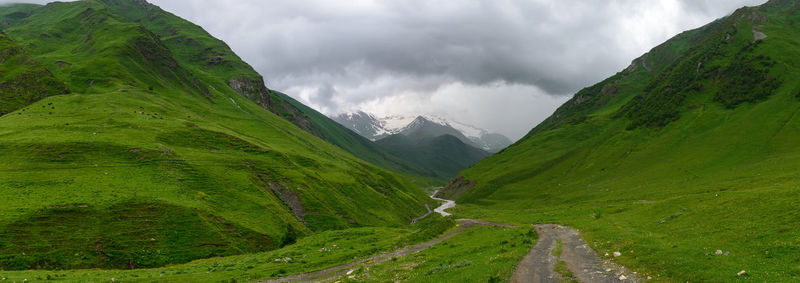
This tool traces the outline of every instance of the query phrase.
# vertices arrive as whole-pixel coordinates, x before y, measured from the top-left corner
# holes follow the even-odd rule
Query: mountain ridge
[[[738,275],[743,268],[751,281],[797,281],[798,272],[793,271],[800,232],[781,228],[800,219],[796,212],[798,148],[793,145],[800,136],[798,80],[800,57],[798,1],[773,1],[761,6],[738,9],[730,15],[702,27],[679,34],[638,58],[626,69],[578,92],[552,115],[515,144],[461,172],[439,195],[456,199],[463,217],[484,217],[491,220],[521,223],[559,223],[580,229],[592,247],[600,253],[621,252],[614,260],[662,281],[707,281],[720,282],[742,280]],[[713,249],[730,250],[738,256],[714,258]]]
[[[361,111],[356,112],[339,114],[332,117],[333,120],[346,127],[373,141],[379,140],[393,134],[410,134],[419,127],[412,127],[415,122],[419,123],[418,126],[423,125],[426,121],[433,124],[428,124],[441,130],[432,136],[449,134],[459,138],[465,143],[477,148],[496,153],[512,143],[509,139],[501,134],[491,133],[487,130],[434,115],[425,115],[407,116],[397,115],[380,117]]]
[[[5,50],[16,50],[10,60],[28,63],[15,65],[16,70],[0,76],[0,88],[21,77],[11,75],[29,72],[43,75],[21,76],[25,85],[40,86],[0,118],[0,194],[5,201],[0,210],[0,270],[97,268],[124,269],[157,267],[204,258],[258,252],[280,248],[308,235],[333,230],[365,226],[401,226],[424,212],[429,198],[410,179],[368,163],[298,127],[295,123],[265,108],[278,103],[262,84],[264,79],[223,44],[198,27],[145,2],[89,0],[38,5],[13,5],[0,7],[4,35],[0,39],[0,55]]]

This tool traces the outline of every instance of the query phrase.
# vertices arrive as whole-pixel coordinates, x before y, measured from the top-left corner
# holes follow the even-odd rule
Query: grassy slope
[[[424,138],[410,137],[400,134],[395,134],[377,141],[376,144],[384,150],[397,156],[401,156],[410,163],[417,164],[421,169],[429,170],[431,175],[441,179],[450,178],[455,175],[461,170],[470,166],[489,155],[489,153],[466,144],[456,137],[449,135],[444,135],[436,137]]]
[[[181,64],[201,76],[214,78],[218,82],[227,82],[233,78],[244,78],[258,84],[263,84],[263,79],[252,67],[243,61],[223,42],[214,38],[200,27],[182,19],[153,5],[129,0],[101,0],[110,5],[111,9],[129,19],[140,23],[149,30],[160,36],[162,40],[175,54],[176,58]],[[418,183],[425,184],[432,182],[429,178],[417,176],[430,176],[429,172],[421,172],[413,166],[382,150],[366,139],[348,130],[325,116],[282,93],[262,88],[261,92],[264,97],[253,98],[257,103],[269,99],[269,103],[263,102],[262,106],[276,114],[292,122],[303,129],[325,140],[366,161],[383,168],[415,176]]]
[[[799,102],[800,83],[794,79],[800,74],[800,50],[797,5],[794,1],[772,2],[761,8],[741,10],[723,21],[676,37],[643,58],[657,59],[659,54],[680,54],[652,63],[664,66],[647,70],[641,64],[577,95],[549,119],[516,144],[461,173],[465,178],[478,182],[476,186],[460,198],[457,209],[462,217],[478,217],[522,223],[558,222],[579,228],[589,243],[601,253],[619,251],[624,254],[617,261],[664,281],[727,281],[749,279],[759,281],[800,281],[800,232],[796,225],[800,219],[800,174],[797,169],[800,157],[796,142],[800,136]],[[770,70],[766,78],[744,86],[744,90],[761,88],[764,81],[777,79],[782,83],[766,97],[750,97],[748,91],[740,92],[730,79],[748,82],[729,67],[751,62],[761,54],[770,58],[755,63],[757,68]],[[681,82],[690,87],[679,93],[681,99],[671,102],[667,86],[680,87]],[[759,29],[769,36],[759,44],[753,44],[753,25],[764,25]],[[667,112],[662,110],[677,111],[674,116],[637,124],[639,118],[652,118]],[[630,105],[653,110],[630,113]],[[768,15],[769,22],[754,20],[759,14]],[[713,254],[717,249],[731,252],[726,256]],[[618,86],[618,91],[601,91],[608,86]],[[739,270],[747,270],[748,276],[736,277]]]
[[[384,149],[375,143],[350,130],[315,110],[293,99],[287,95],[279,92],[273,91],[281,99],[292,105],[306,115],[319,131],[323,139],[339,147],[368,162],[384,168],[409,175],[420,185],[430,185],[441,184],[444,179],[436,179],[437,175],[433,171],[420,168],[422,164],[410,163],[395,155]]]
[[[366,225],[402,225],[424,212],[425,195],[414,185],[392,173],[378,169],[288,123],[236,93],[217,77],[186,67],[158,37],[140,25],[126,20],[96,0],[35,6],[0,8],[0,15],[26,11],[4,31],[72,90],[74,94],[49,97],[0,118],[0,198],[5,199],[0,211],[0,264],[5,268],[147,267],[181,262],[204,257],[268,250],[280,247],[314,231]]]
[[[0,30],[0,75],[0,109],[0,116],[19,109],[24,106],[48,96],[68,93],[69,91],[63,83],[54,77],[52,73],[39,62],[34,59],[29,55]]]
[[[26,279],[35,281],[54,280],[61,282],[109,282],[113,277],[115,281],[132,282],[253,282],[334,267],[379,253],[393,251],[402,246],[418,243],[432,238],[453,227],[455,223],[451,217],[446,218],[435,215],[413,225],[400,228],[378,227],[365,227],[323,232],[301,239],[296,243],[277,250],[257,253],[197,260],[189,263],[159,268],[130,270],[62,270],[48,271],[38,270],[16,271],[0,271],[0,276],[12,282],[21,282]],[[531,240],[516,246],[517,241],[507,242],[500,244],[487,238],[500,234],[504,236],[513,234],[522,229],[499,231],[499,229],[487,229],[477,234],[485,241],[452,251],[458,251],[478,246],[478,249],[472,249],[476,264],[469,266],[473,273],[481,272],[482,268],[495,268],[499,264],[480,257],[492,254],[496,250],[514,248],[508,254],[521,255]],[[456,269],[444,274],[459,276],[461,270]],[[514,260],[503,258],[503,263]],[[464,245],[460,243],[452,247]]]

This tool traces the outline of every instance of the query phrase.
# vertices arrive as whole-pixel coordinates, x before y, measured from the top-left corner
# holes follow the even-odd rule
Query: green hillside
[[[140,24],[158,36],[161,40],[174,54],[178,62],[200,76],[209,78],[218,83],[225,83],[264,108],[282,117],[310,133],[343,149],[361,159],[383,168],[416,176],[431,176],[425,172],[421,172],[405,162],[383,151],[367,140],[339,125],[325,116],[282,93],[268,89],[264,84],[264,79],[249,65],[243,61],[223,42],[211,36],[200,27],[144,1],[120,0],[100,0],[108,5],[109,9],[129,20]],[[418,179],[426,178],[414,177]]]
[[[426,169],[422,164],[411,163],[401,155],[394,154],[388,150],[354,132],[313,109],[297,101],[285,94],[275,91],[270,91],[280,99],[296,108],[308,118],[315,129],[318,129],[319,137],[374,165],[410,176],[417,184],[424,185],[441,185],[446,179],[442,178],[433,170]]]
[[[397,156],[402,156],[403,159],[418,166],[418,167],[432,172],[433,176],[437,178],[448,178],[456,175],[459,171],[472,165],[491,154],[466,144],[459,139],[451,135],[443,135],[435,137],[411,137],[401,134],[395,134],[376,141],[377,145],[386,151]]]
[[[0,30],[0,81],[0,116],[19,109],[24,106],[42,99],[48,96],[69,93],[69,91],[63,83],[54,77],[52,73],[39,62],[32,58],[4,33]]]
[[[601,253],[619,251],[623,254],[614,260],[659,280],[723,282],[738,280],[766,282],[788,282],[800,280],[800,173],[800,149],[796,146],[800,136],[800,80],[800,1],[771,1],[761,7],[743,8],[702,28],[682,33],[634,61],[629,68],[595,85],[582,90],[516,144],[462,172],[441,195],[457,198],[459,217],[479,217],[522,224],[555,222],[578,228],[589,243]],[[716,255],[716,250],[726,251],[730,255]],[[736,276],[743,269],[748,275]]]
[[[0,237],[0,269],[142,268],[187,262],[195,259],[271,250],[293,243],[297,239],[324,230],[366,226],[399,226],[426,212],[422,202],[430,201],[421,190],[407,179],[363,161],[262,108],[272,100],[250,94],[263,80],[224,45],[196,26],[176,18],[146,17],[153,21],[137,20],[137,11],[130,7],[144,1],[79,1],[44,5],[17,5],[0,7],[4,35],[0,36],[1,70],[0,97],[10,113],[0,116]],[[25,86],[26,92],[15,91],[16,84]],[[164,30],[170,30],[175,37],[163,36]]]

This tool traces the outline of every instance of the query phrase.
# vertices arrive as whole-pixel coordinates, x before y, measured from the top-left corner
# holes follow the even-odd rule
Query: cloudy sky
[[[282,91],[326,114],[362,110],[379,115],[404,114],[435,114],[489,129],[517,139],[550,114],[576,91],[601,80],[624,68],[635,58],[681,31],[701,26],[742,6],[762,4],[766,0],[617,0],[613,1],[577,0],[356,0],[340,1],[318,0],[149,0],[163,8],[199,25],[226,42],[265,77],[268,87]]]

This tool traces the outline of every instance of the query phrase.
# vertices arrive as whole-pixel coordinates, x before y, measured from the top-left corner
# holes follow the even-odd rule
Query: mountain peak
[[[417,135],[431,137],[447,134],[457,137],[465,143],[490,152],[496,152],[506,147],[512,143],[508,138],[500,134],[492,133],[487,130],[439,116],[426,114],[405,116],[401,115],[395,115],[380,117],[361,111],[343,113],[333,117],[335,121],[369,139],[375,141],[394,134]],[[421,130],[425,134],[413,133]]]
[[[401,132],[404,131],[417,128],[422,127],[426,124],[430,123],[432,122],[422,116],[417,116],[413,121],[401,130]]]

